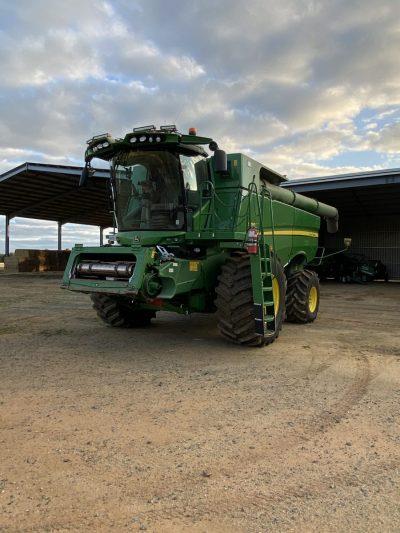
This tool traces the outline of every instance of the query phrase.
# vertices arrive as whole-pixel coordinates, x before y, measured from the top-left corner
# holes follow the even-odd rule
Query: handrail
[[[273,200],[272,195],[268,189],[263,186],[261,192],[258,191],[257,185],[253,179],[248,188],[239,189],[235,195],[233,203],[228,203],[223,200],[216,190],[213,182],[209,180],[203,181],[200,191],[200,206],[199,210],[200,226],[200,230],[205,230],[214,231],[218,229],[216,223],[222,221],[215,208],[217,203],[220,205],[233,211],[232,221],[232,225],[230,229],[234,229],[235,225],[247,219],[247,225],[249,228],[252,220],[252,203],[251,199],[254,194],[256,198],[256,211],[255,215],[259,222],[262,246],[265,247],[264,224],[264,198],[268,198],[270,205],[270,212],[272,240],[272,249],[275,253],[275,228],[273,212]],[[243,214],[240,214],[240,208],[243,191],[248,191],[248,204]],[[207,202],[209,202],[206,212],[203,212]],[[209,196],[204,196],[205,191],[209,192]]]
[[[260,239],[260,243],[262,247],[263,255],[267,258],[267,252],[265,243],[264,226],[264,198],[268,197],[270,205],[271,230],[272,244],[272,251],[274,266],[274,271],[276,272],[275,233],[275,226],[273,212],[273,200],[272,195],[269,190],[263,186],[260,194],[258,191],[257,184],[255,183],[253,178],[253,180],[250,184],[249,189],[250,194],[255,194],[256,198],[259,218],[259,229],[261,237]],[[251,200],[249,200],[249,215],[250,213],[249,228],[251,221]],[[260,196],[262,201],[260,207]]]

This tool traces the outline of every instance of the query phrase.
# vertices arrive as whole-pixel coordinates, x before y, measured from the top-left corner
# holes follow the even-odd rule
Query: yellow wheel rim
[[[275,316],[276,316],[279,310],[280,300],[280,291],[278,279],[275,277],[273,277],[272,282],[273,295],[274,305],[274,310]]]
[[[309,311],[312,313],[314,313],[317,307],[318,301],[318,293],[317,288],[313,286],[310,290],[309,295],[308,301]]]

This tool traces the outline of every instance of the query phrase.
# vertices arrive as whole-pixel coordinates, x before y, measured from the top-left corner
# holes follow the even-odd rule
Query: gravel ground
[[[347,285],[323,284],[320,316],[313,325],[299,326],[286,324],[279,339],[270,348],[250,349],[228,344],[217,335],[214,316],[196,315],[190,318],[161,313],[151,329],[119,330],[102,326],[91,309],[88,297],[59,290],[59,278],[2,274],[0,280],[0,531],[141,530],[164,532],[255,531],[400,531],[400,331],[400,284]]]

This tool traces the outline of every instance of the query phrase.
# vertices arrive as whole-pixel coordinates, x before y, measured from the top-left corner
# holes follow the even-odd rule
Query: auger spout
[[[297,193],[289,189],[280,187],[269,183],[265,183],[266,188],[270,191],[272,198],[288,205],[299,208],[310,213],[324,217],[327,222],[327,228],[329,233],[335,233],[338,229],[338,218],[339,220],[338,210],[334,207]]]

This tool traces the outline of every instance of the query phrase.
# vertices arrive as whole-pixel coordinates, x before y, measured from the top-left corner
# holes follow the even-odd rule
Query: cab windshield
[[[114,161],[113,170],[113,182],[115,211],[119,231],[142,230],[178,230],[185,229],[186,215],[196,210],[198,203],[197,183],[199,179],[207,179],[206,170],[206,163],[203,157],[178,155],[168,151],[132,151],[118,155]]]
[[[169,230],[180,229],[184,228],[185,216],[182,181],[180,171],[180,164],[178,156],[170,152],[164,151],[133,151],[117,157],[114,164],[115,208],[119,231],[154,229]]]

